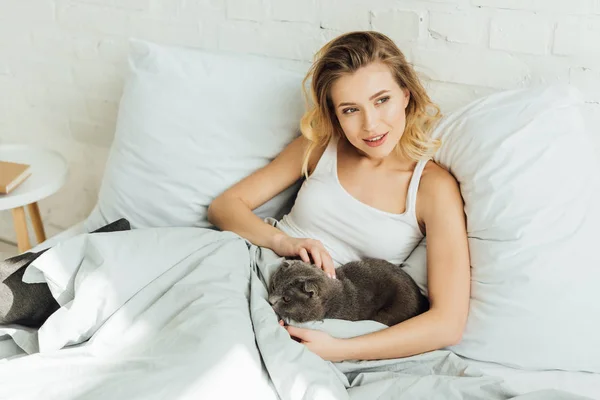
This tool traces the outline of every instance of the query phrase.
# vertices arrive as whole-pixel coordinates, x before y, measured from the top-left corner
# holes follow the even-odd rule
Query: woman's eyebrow
[[[389,90],[385,89],[376,93],[369,98],[369,100],[372,100],[382,94],[389,92]],[[355,105],[355,103],[345,102],[343,102],[338,105],[338,108],[344,106]]]

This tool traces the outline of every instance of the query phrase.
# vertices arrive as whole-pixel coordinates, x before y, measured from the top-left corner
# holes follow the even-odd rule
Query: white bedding
[[[437,351],[409,358],[381,361],[328,363],[288,337],[267,301],[264,282],[281,260],[270,251],[252,246],[234,234],[194,228],[161,228],[76,236],[53,248],[33,263],[50,281],[51,290],[64,306],[49,318],[39,332],[30,332],[28,348],[39,347],[41,353],[9,357],[0,363],[0,399],[20,400],[167,399],[349,399],[368,400],[376,398],[409,399],[555,399],[576,400],[579,387],[569,391],[540,391],[543,386],[515,391],[494,374],[486,375],[449,351]],[[357,323],[330,320],[314,326],[347,335],[379,328],[376,323]],[[11,341],[0,341],[0,351],[7,355],[16,353]]]
[[[557,370],[539,371],[532,371],[510,368],[499,364],[476,361],[466,359],[468,363],[486,374],[503,378],[509,386],[519,393],[525,393],[545,389],[555,389],[573,393],[595,399],[600,399],[600,374],[583,372],[561,371]]]

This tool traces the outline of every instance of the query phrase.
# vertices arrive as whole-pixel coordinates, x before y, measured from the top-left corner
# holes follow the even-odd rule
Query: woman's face
[[[362,154],[373,159],[382,159],[389,155],[398,143],[404,131],[406,123],[406,110],[409,100],[409,93],[407,89],[402,89],[396,82],[389,68],[383,63],[372,63],[351,74],[345,75],[334,82],[331,91],[331,97],[337,118],[348,141]]]

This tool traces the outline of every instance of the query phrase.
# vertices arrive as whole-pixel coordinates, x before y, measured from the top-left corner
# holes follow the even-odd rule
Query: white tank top
[[[344,189],[339,181],[337,171],[337,148],[338,140],[335,136],[329,143],[312,174],[303,182],[292,209],[275,226],[292,237],[317,239],[323,244],[337,266],[367,257],[384,259],[396,264],[403,263],[423,237],[418,225],[415,211],[417,193],[422,172],[428,160],[418,161],[409,184],[405,210],[402,214],[391,213],[380,210],[363,203],[352,196]]]

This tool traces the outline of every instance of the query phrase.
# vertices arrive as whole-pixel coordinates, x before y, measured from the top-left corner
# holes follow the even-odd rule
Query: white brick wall
[[[508,52],[515,52],[542,55],[549,53],[552,38],[553,22],[546,17],[531,13],[510,11],[501,13],[491,19],[489,48],[497,50],[502,50]]]
[[[108,151],[113,135],[124,78],[128,36],[133,36],[168,44],[262,54],[307,63],[322,44],[343,31],[374,28],[388,34],[398,43],[425,78],[432,97],[447,111],[479,97],[500,90],[556,82],[570,82],[582,90],[587,102],[583,112],[600,143],[600,0],[189,0],[8,0],[0,3],[0,143],[21,142],[38,144],[59,150],[68,158],[71,166],[70,179],[62,191],[40,203],[48,232],[52,234],[83,219],[94,205]],[[9,212],[0,212],[0,238],[15,240]]]

